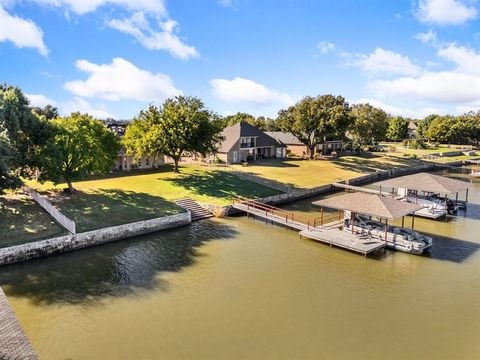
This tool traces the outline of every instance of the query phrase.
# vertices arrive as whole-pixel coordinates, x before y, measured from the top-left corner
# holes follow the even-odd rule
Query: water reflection
[[[82,250],[29,262],[2,267],[0,271],[0,283],[10,296],[26,297],[35,303],[77,303],[96,302],[99,298],[107,296],[123,296],[144,290],[168,290],[168,282],[161,278],[161,272],[175,272],[194,264],[199,256],[198,249],[203,243],[213,240],[235,238],[236,230],[227,224],[210,221],[201,221],[189,226]]]

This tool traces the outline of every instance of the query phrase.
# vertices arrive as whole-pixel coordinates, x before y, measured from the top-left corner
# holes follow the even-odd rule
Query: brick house
[[[274,131],[272,132],[266,132],[266,134],[283,144],[287,146],[287,153],[292,155],[299,156],[305,156],[308,154],[308,150],[307,146],[300,141],[296,136],[288,132]]]
[[[258,128],[245,122],[240,122],[224,129],[221,134],[224,139],[221,143],[216,156],[223,161],[229,163],[237,163],[254,160],[258,158],[285,158],[287,146],[279,142]]]

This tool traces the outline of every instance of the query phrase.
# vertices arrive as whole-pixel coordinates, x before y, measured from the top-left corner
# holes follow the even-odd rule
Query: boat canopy
[[[423,208],[425,206],[401,201],[375,194],[356,192],[358,193],[348,193],[322,200],[313,202],[314,205],[332,209],[345,210],[360,214],[369,215],[392,220],[411,214]]]
[[[374,183],[374,185],[381,187],[399,188],[441,194],[452,194],[469,189],[472,185],[470,183],[441,176],[428,173],[416,173],[418,174],[409,175],[391,179]]]

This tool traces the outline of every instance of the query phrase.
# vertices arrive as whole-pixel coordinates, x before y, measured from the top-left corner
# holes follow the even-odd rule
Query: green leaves
[[[206,109],[200,98],[179,96],[174,98],[167,99],[161,107],[150,105],[148,109],[140,112],[138,116],[127,128],[123,142],[128,154],[135,157],[150,156],[158,157],[164,155],[171,157],[175,163],[174,171],[178,172],[178,162],[183,153],[187,151],[204,155],[215,152],[219,138],[219,134],[221,130],[221,122],[217,116]]]
[[[401,117],[397,116],[390,119],[389,124],[387,131],[386,136],[388,139],[398,141],[406,139],[408,136],[408,121],[405,119]]]
[[[69,117],[53,119],[50,123],[53,128],[53,135],[48,142],[42,153],[43,160],[42,167],[41,180],[50,180],[56,183],[66,181],[71,188],[71,181],[82,179],[89,175],[97,173],[104,173],[108,171],[112,165],[117,155],[120,146],[118,140],[114,134],[104,126],[102,122],[93,119],[90,115],[77,113],[72,113]]]
[[[388,116],[384,111],[369,104],[357,104],[353,106],[352,111],[353,121],[348,131],[348,134],[352,139],[357,147],[361,148],[370,145],[374,145],[374,143],[384,140],[388,125]]]
[[[293,134],[310,149],[310,156],[313,157],[314,147],[329,138],[343,138],[346,130],[352,121],[350,114],[350,107],[343,97],[330,95],[323,95],[316,97],[305,97],[296,104],[290,107],[286,110],[281,110],[278,115],[277,124],[282,130]]]

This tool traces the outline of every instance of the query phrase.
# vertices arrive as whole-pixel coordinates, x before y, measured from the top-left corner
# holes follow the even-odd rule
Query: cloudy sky
[[[213,110],[225,115],[242,110],[257,115],[275,116],[278,111],[304,96],[329,93],[343,95],[352,103],[367,101],[392,113],[420,118],[431,113],[458,113],[480,109],[480,3],[476,0],[217,0],[0,0],[0,81],[21,87],[34,105],[55,104],[63,114],[78,110],[100,117],[131,118],[150,103],[161,103],[165,98],[181,94],[198,96]]]

